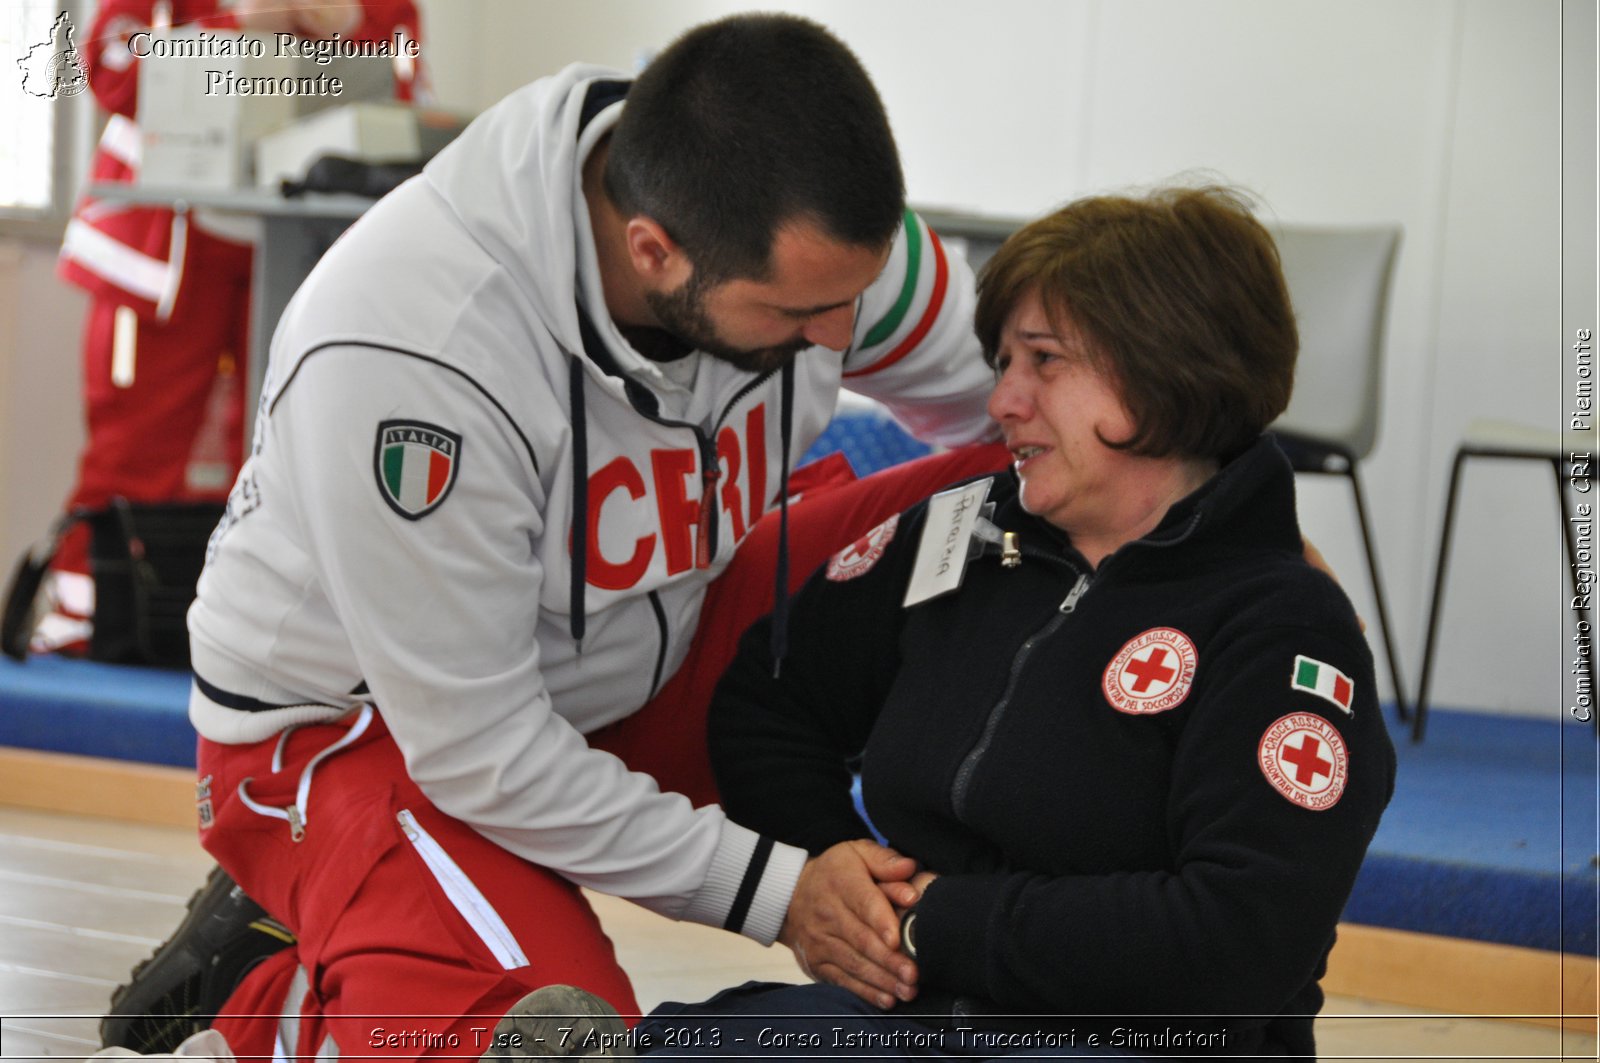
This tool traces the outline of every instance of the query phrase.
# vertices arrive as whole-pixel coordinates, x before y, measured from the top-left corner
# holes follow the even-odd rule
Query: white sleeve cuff
[[[781,928],[795,886],[807,856],[805,850],[773,841],[725,819],[720,841],[702,885],[681,917],[686,920],[734,930],[767,946],[774,942]]]

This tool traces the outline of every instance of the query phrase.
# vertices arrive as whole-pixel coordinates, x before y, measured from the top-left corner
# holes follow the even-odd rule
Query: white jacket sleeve
[[[511,851],[584,886],[626,898],[673,918],[724,926],[742,888],[755,891],[739,930],[767,943],[777,935],[804,853],[765,842],[714,807],[694,809],[684,796],[661,793],[654,780],[595,748],[554,710],[540,673],[540,647],[534,635],[542,577],[533,546],[539,536],[567,531],[543,526],[542,491],[527,446],[474,382],[427,361],[349,345],[310,355],[272,413],[272,428],[307,551],[375,700],[403,754],[409,774],[436,805]],[[413,518],[384,498],[377,427],[385,421],[427,424],[460,437],[448,490],[430,511]]]
[[[994,382],[992,372],[982,361],[981,348],[973,331],[974,278],[962,255],[942,242],[920,217],[908,210],[895,240],[887,266],[862,297],[853,346],[844,363],[842,386],[884,403],[899,422],[921,440],[937,445],[952,446],[997,439],[997,430],[985,409]]]

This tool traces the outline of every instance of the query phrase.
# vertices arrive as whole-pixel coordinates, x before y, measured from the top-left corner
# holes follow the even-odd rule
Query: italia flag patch
[[[380,492],[389,507],[405,519],[418,520],[441,505],[456,481],[459,468],[462,438],[459,434],[424,422],[392,420],[381,422],[378,427],[375,450],[375,473]]]
[[[1348,714],[1352,714],[1353,682],[1347,675],[1327,664],[1298,654],[1295,659],[1291,680],[1292,689],[1307,692],[1330,702]]]

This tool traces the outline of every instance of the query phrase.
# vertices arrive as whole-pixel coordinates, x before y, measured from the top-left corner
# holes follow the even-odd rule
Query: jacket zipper
[[[473,929],[505,970],[528,966],[529,962],[509,928],[481,892],[440,845],[415,819],[409,809],[401,809],[396,816],[403,832],[421,857],[448,899]]]
[[[1066,559],[1033,549],[1021,549],[1020,556],[1064,567],[1076,574],[1076,580],[1050,620],[1024,642],[1013,658],[1006,686],[1000,699],[991,710],[978,741],[963,760],[952,785],[952,803],[957,816],[962,818],[979,763],[990,745],[1013,695],[1021,672],[1036,645],[1053,634],[1075,610],[1094,578]],[[1139,545],[1150,547],[1170,547],[1187,539],[1200,523],[1201,513],[1197,511],[1178,534],[1170,538],[1157,541],[1137,540]],[[1000,529],[992,526],[987,534],[980,532],[978,537],[990,543],[1001,541]],[[1101,576],[1110,562],[1131,544],[1126,544],[1100,563]]]
[[[695,548],[697,568],[708,568],[718,549],[720,520],[716,519],[715,497],[720,478],[720,460],[716,447],[715,440],[726,419],[736,405],[779,370],[770,368],[748,382],[738,390],[725,406],[706,435],[695,429],[701,449],[701,469],[702,490]]]
[[[978,763],[989,749],[1014,692],[1024,665],[1037,644],[1051,636],[1064,624],[1088,591],[1093,577],[1062,557],[1033,549],[1022,549],[1019,555],[1066,568],[1078,577],[1046,625],[1026,639],[1011,660],[1011,670],[1000,699],[990,711],[978,741],[963,759],[950,786],[950,800],[958,816],[962,816],[973,787],[973,777],[978,771]],[[1200,524],[1200,512],[1196,511],[1177,535],[1158,541],[1136,540],[1139,545],[1160,548],[1175,546],[1188,538]],[[987,543],[1003,543],[1003,533],[991,521],[986,529],[984,520],[979,520],[976,535]],[[1106,566],[1133,543],[1126,543],[1099,565],[1099,575],[1106,573]]]
[[[694,434],[701,461],[701,493],[695,543],[695,567],[699,569],[709,568],[719,546],[718,521],[714,520],[716,490],[720,481],[720,462],[716,447],[716,437],[727,417],[739,402],[780,370],[775,368],[764,371],[739,388],[726,404],[707,432],[692,422],[670,419],[642,410],[633,402],[635,412],[663,426],[687,429]]]
[[[1019,678],[1035,646],[1052,636],[1066,621],[1088,589],[1092,577],[1066,560],[1033,551],[1026,551],[1024,555],[1067,568],[1077,576],[1074,584],[1048,621],[1024,642],[1013,657],[1005,688],[1000,699],[991,710],[978,740],[962,761],[952,786],[952,805],[958,818],[963,818],[975,776],[981,761],[988,750],[1014,694]]]
[[[658,592],[653,590],[647,593],[647,597],[653,609],[658,629],[658,648],[654,670],[647,700],[654,697],[660,688],[668,649],[669,639],[668,620]]]

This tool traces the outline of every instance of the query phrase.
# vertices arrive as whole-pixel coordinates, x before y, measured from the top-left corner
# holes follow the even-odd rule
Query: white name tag
[[[991,477],[934,495],[929,501],[926,520],[903,605],[908,607],[952,591],[960,586],[970,555],[969,545],[983,506],[993,482]]]

